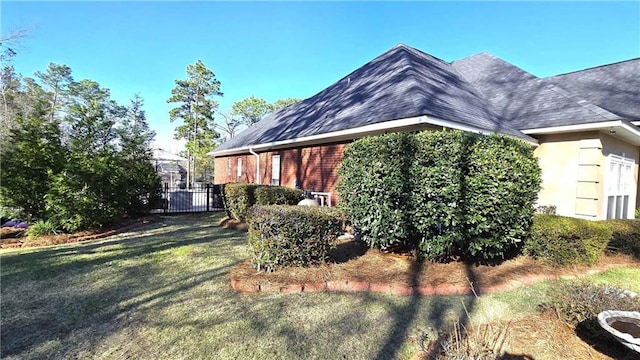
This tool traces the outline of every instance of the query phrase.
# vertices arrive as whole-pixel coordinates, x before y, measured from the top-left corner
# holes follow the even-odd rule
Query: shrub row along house
[[[640,151],[640,58],[545,78],[539,78],[488,53],[482,53],[452,62],[446,62],[401,43],[312,97],[271,114],[214,150],[216,183],[247,182],[288,186],[335,194],[337,171],[346,145],[357,138],[391,132],[455,129],[477,133],[500,133],[523,140],[533,146],[542,171],[542,187],[538,201],[539,205],[556,206],[559,215],[592,219],[631,218],[640,202],[638,196],[638,166]]]

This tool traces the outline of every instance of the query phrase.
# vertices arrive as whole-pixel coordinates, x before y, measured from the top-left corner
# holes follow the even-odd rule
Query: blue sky
[[[27,77],[53,62],[70,66],[76,80],[91,78],[110,90],[114,99],[126,105],[136,92],[145,99],[145,108],[150,125],[156,130],[158,145],[175,152],[179,146],[171,142],[176,123],[169,122],[168,114],[172,104],[165,103],[176,80],[185,78],[185,67],[200,58],[221,80],[224,96],[218,99],[221,110],[228,110],[233,102],[254,95],[272,101],[286,97],[310,97],[398,43],[404,43],[449,62],[483,51],[487,51],[538,76],[545,76],[573,71],[640,56],[640,2],[259,2],[23,2],[1,1],[2,33],[21,27],[34,29],[18,46],[18,54],[13,63],[17,71]]]

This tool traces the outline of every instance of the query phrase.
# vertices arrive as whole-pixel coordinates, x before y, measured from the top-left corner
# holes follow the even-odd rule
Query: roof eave
[[[593,123],[585,123],[581,124],[560,126],[540,128],[528,129],[520,130],[527,135],[543,135],[554,134],[571,133],[589,131],[597,131],[608,134],[627,142],[635,146],[640,146],[640,129],[631,122],[623,119],[618,120]]]
[[[492,134],[496,132],[454,121],[439,118],[432,116],[422,115],[420,116],[386,121],[354,128],[291,139],[250,145],[224,150],[215,150],[207,154],[216,157],[226,156],[247,153],[251,151],[266,151],[275,150],[297,146],[308,146],[332,142],[338,142],[351,140],[367,136],[377,135],[389,132],[418,130],[427,126],[433,126],[484,134]],[[536,139],[529,137],[525,139],[518,138],[536,147],[538,143]]]

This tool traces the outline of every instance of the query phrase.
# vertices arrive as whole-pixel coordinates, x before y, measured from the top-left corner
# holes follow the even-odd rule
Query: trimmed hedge
[[[607,220],[603,222],[612,229],[612,235],[611,240],[608,245],[608,248],[613,251],[631,255],[639,259],[640,259],[640,220],[636,219],[631,220]]]
[[[279,186],[262,186],[255,189],[255,197],[256,201],[255,204],[260,205],[295,205],[299,202],[304,199],[304,194],[303,190]]]
[[[464,195],[463,189],[460,185],[466,169],[463,165],[465,153],[469,148],[464,144],[470,138],[463,132],[424,132],[416,135],[416,151],[410,171],[412,180],[411,203],[411,218],[418,234],[417,245],[418,253],[429,259],[445,259],[458,253],[464,246],[464,232],[461,202]]]
[[[259,185],[255,184],[237,183],[225,184],[223,188],[225,203],[228,215],[240,221],[245,221],[247,217],[247,213],[250,207],[254,205],[270,205],[274,204],[281,205],[294,205],[303,199],[303,191],[299,189],[295,189],[279,186]]]
[[[559,265],[578,264],[592,265],[598,262],[604,252],[612,234],[610,227],[605,223],[560,216],[536,214],[534,218],[530,236],[526,241],[523,249],[524,253]]]
[[[294,266],[308,266],[326,262],[328,258],[329,252],[342,228],[342,221],[339,213],[336,209],[315,207],[271,205],[267,206],[254,206],[249,210],[248,225],[249,223],[248,239],[250,258],[253,265],[257,270],[265,270],[270,272],[283,267]]]
[[[413,226],[410,216],[410,198],[409,171],[415,147],[412,143],[413,135],[405,133],[393,133],[382,136],[362,138],[345,148],[343,160],[338,170],[339,182],[337,188],[340,195],[341,208],[345,213],[347,219],[353,221],[363,241],[373,248],[385,248],[393,246],[410,244],[413,233]]]
[[[456,257],[485,261],[504,257],[520,247],[529,230],[541,181],[541,172],[531,146],[521,141],[499,135],[488,136],[454,131],[426,131],[419,133],[395,133],[361,139],[347,146],[339,171],[339,183],[337,188],[341,200],[340,205],[347,217],[359,231],[362,238],[370,247],[385,248],[394,245],[407,245],[417,250],[418,255],[430,259],[445,260]]]

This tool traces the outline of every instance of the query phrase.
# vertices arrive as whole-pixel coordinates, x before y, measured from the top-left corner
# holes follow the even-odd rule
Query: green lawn
[[[484,296],[477,300],[471,297],[400,297],[376,293],[340,294],[313,293],[295,294],[237,294],[230,288],[228,277],[229,269],[246,257],[245,234],[216,226],[220,217],[215,215],[190,215],[165,218],[160,222],[98,242],[35,249],[3,250],[0,256],[1,357],[6,359],[55,358],[288,359],[408,359],[418,351],[418,347],[407,342],[407,337],[420,335],[429,328],[441,329],[465,313],[464,306],[474,319],[497,319],[523,315],[533,310],[544,284],[506,293]],[[623,269],[595,277],[597,281],[635,283],[640,285],[640,269]]]

